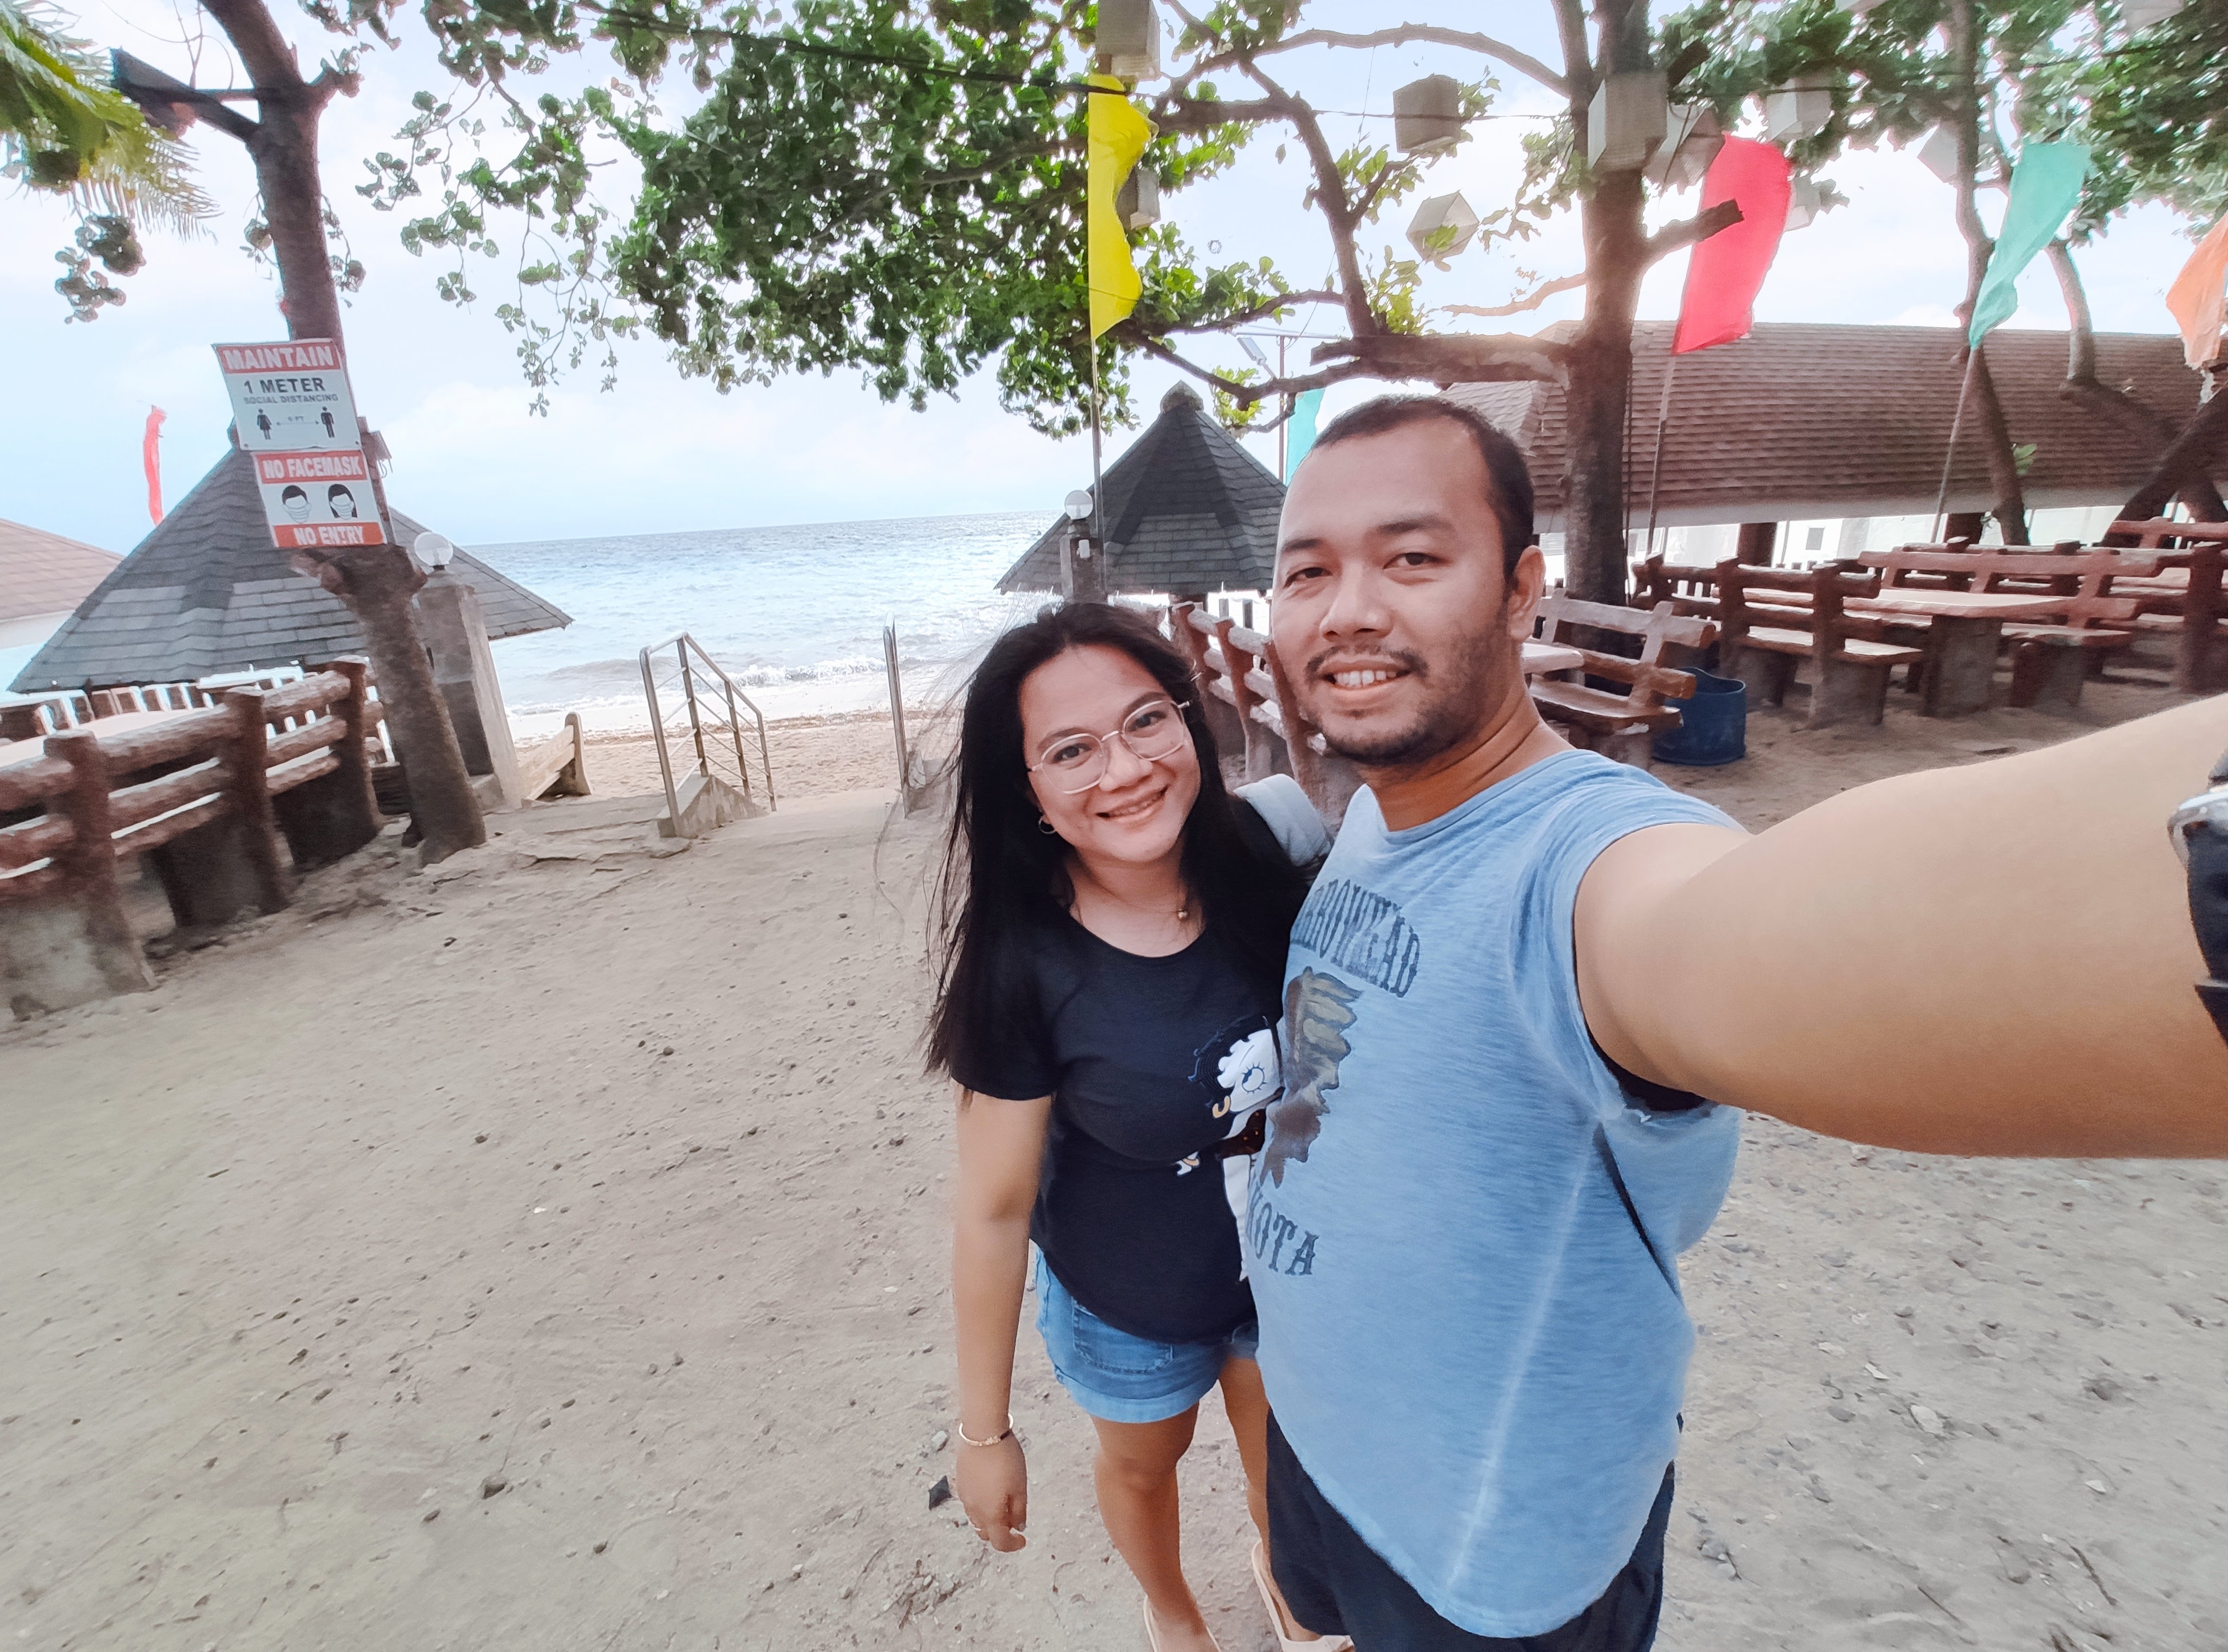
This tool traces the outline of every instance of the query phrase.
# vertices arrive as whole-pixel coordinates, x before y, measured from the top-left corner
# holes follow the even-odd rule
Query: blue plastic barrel
[[[1747,690],[1743,682],[1692,668],[1681,668],[1691,670],[1696,681],[1695,693],[1687,700],[1674,702],[1681,713],[1680,726],[1656,733],[1651,745],[1655,760],[1682,766],[1717,766],[1744,759]]]

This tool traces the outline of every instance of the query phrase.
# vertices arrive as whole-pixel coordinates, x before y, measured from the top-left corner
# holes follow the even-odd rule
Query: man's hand
[[[1008,1553],[1026,1547],[1027,1473],[1025,1454],[1017,1438],[1010,1435],[991,1446],[976,1446],[958,1441],[952,1482],[976,1534],[995,1550]]]

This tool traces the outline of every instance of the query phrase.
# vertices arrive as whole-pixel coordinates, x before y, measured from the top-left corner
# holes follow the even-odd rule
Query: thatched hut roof
[[[1204,409],[1197,393],[1181,383],[1164,395],[1160,415],[1102,475],[1107,592],[1188,594],[1266,588],[1273,573],[1275,536],[1285,488]],[[1001,592],[1058,590],[1066,521],[1054,522],[998,582]]]
[[[234,445],[120,564],[116,565],[14,680],[18,691],[195,680],[205,676],[363,652],[366,640],[348,607],[313,579],[294,571],[266,526],[249,455]],[[449,570],[478,595],[490,639],[569,625],[569,615],[459,549]],[[413,518],[392,510],[394,531],[406,545],[426,529]]]

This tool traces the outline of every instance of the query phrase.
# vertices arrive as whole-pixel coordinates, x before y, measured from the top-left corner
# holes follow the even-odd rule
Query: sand
[[[1136,1591],[1098,1527],[1086,1469],[1090,1432],[1024,1332],[1015,1407],[1035,1475],[1029,1549],[990,1556],[929,1489],[949,1470],[953,1353],[944,1275],[951,1141],[945,1100],[915,1053],[925,987],[920,892],[936,823],[893,818],[886,794],[810,791],[887,778],[887,723],[782,729],[783,809],[682,848],[646,835],[647,799],[602,797],[509,815],[488,848],[417,874],[390,841],[310,879],[293,908],[162,962],[160,989],[0,1030],[0,1644],[37,1648],[1138,1649]],[[1727,1212],[1682,1268],[1699,1328],[1661,1646],[1680,1652],[1878,1646],[2214,1652],[2228,1641],[2228,1210],[2218,1165],[1934,1160],[1851,1148],[1752,1119]],[[1672,777],[1761,825],[1857,779],[2065,735],[2168,702],[2161,691],[2102,684],[2080,722],[2024,713],[1812,736],[1759,712],[1748,764]],[[1246,1527],[1227,1430],[1211,1414],[1185,1470],[1188,1564],[1225,1649],[1272,1647],[1245,1573]],[[591,778],[615,789],[625,752],[599,746]]]

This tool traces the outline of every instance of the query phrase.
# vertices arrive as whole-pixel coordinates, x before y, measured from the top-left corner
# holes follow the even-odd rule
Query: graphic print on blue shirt
[[[1577,990],[1572,919],[1578,885],[1598,854],[1629,832],[1672,823],[1730,825],[1722,814],[1636,770],[1575,751],[1545,760],[1413,829],[1388,830],[1369,791],[1359,792],[1292,933],[1280,1023],[1285,1085],[1254,1174],[1243,1238],[1260,1321],[1260,1368],[1282,1432],[1322,1495],[1437,1613],[1475,1635],[1513,1638],[1546,1634],[1586,1609],[1630,1555],[1672,1456],[1693,1333],[1669,1259],[1707,1227],[1732,1175],[1738,1115],[1721,1107],[1650,1115],[1630,1103],[1593,1047]]]

